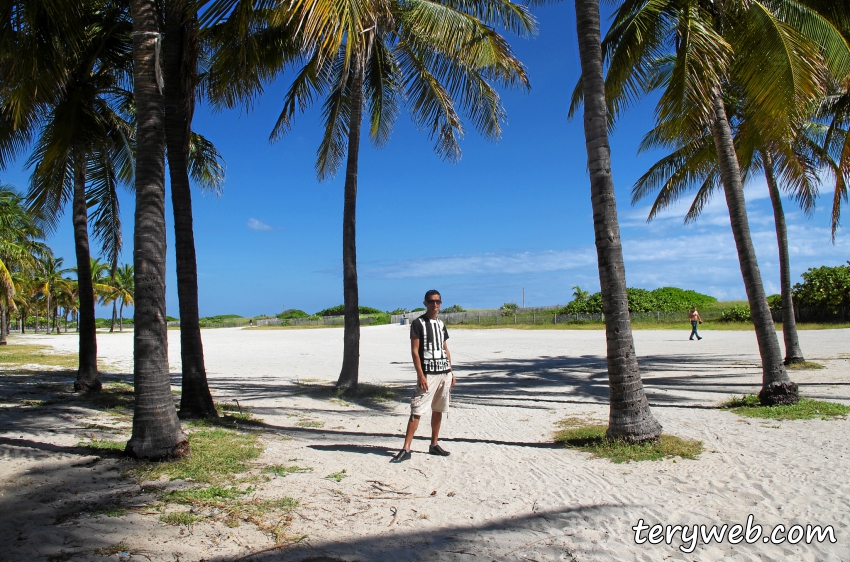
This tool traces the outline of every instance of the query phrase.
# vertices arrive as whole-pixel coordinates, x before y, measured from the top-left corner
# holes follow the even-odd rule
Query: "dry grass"
[[[69,369],[78,369],[78,358],[77,354],[58,353],[48,346],[33,344],[14,343],[10,341],[8,345],[0,346],[0,367],[9,368],[31,365],[50,367],[61,367]]]

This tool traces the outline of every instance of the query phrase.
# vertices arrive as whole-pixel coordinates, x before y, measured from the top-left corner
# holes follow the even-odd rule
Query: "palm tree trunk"
[[[362,117],[362,94],[363,74],[362,61],[355,59],[351,89],[351,99],[344,201],[343,236],[344,323],[344,346],[342,367],[336,386],[343,389],[357,388],[359,376],[359,350],[360,334],[358,282],[356,264],[356,207],[360,132]]]
[[[712,130],[732,229],[756,335],[762,363],[763,385],[759,395],[761,403],[766,405],[781,404],[795,404],[799,399],[797,385],[791,381],[784,367],[774,324],[766,298],[749,229],[740,170],[721,92],[717,86],[712,101]]]
[[[112,333],[114,332],[114,328],[117,315],[117,304],[114,300],[113,303],[113,310],[112,312],[110,328],[109,332]]]
[[[119,332],[123,332],[123,309],[124,303],[122,299],[122,304],[120,305],[119,314]]]
[[[174,219],[180,325],[182,372],[182,390],[179,414],[180,419],[218,417],[207,381],[199,319],[197,268],[193,229],[192,203],[188,167],[189,135],[194,103],[194,76],[197,64],[190,41],[197,38],[183,1],[166,2],[166,30],[164,44],[165,108],[165,125]]]
[[[167,354],[167,340],[165,296],[166,233],[165,228],[165,146],[163,102],[159,64],[159,50],[161,38],[158,22],[157,3],[152,0],[130,0],[133,26],[134,90],[137,108],[137,155],[135,189],[136,199],[134,234],[134,262],[136,297],[134,343],[134,386],[135,404],[132,434],[124,452],[131,457],[152,460],[183,457],[189,453],[188,440],[181,428],[172,399]]]
[[[74,156],[74,179],[72,208],[78,283],[78,290],[80,303],[79,324],[79,368],[74,387],[76,392],[88,392],[101,390],[101,383],[98,378],[95,309],[95,303],[91,269],[86,198],[85,189],[87,156],[81,151]]]
[[[7,310],[4,304],[0,303],[0,345],[7,345],[7,335],[8,331],[7,320]]]
[[[784,364],[804,363],[805,359],[799,344],[792,293],[791,282],[790,264],[786,224],[771,154],[765,150],[762,154],[766,179],[773,209],[779,254],[783,336],[786,354]]]
[[[591,184],[591,195],[598,263],[607,341],[607,359],[610,393],[609,427],[605,436],[609,439],[620,439],[630,442],[640,442],[657,439],[661,433],[662,427],[651,413],[640,375],[630,324],[624,267],[611,168],[600,39],[600,20],[598,0],[576,0],[575,6],[584,92],[584,126]]]

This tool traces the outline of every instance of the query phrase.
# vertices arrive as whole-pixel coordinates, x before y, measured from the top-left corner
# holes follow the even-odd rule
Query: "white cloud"
[[[247,227],[252,230],[257,231],[261,231],[265,232],[275,230],[272,226],[268,225],[257,219],[253,218],[249,218],[247,222]]]

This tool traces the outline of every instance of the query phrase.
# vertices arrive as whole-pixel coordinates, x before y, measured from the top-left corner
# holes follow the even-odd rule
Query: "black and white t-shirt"
[[[451,371],[451,367],[443,345],[449,337],[448,333],[443,322],[438,319],[431,320],[424,314],[411,323],[410,338],[419,340],[419,355],[424,374],[439,374]]]

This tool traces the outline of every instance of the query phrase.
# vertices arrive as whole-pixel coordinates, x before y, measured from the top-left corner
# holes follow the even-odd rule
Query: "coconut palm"
[[[44,257],[49,251],[45,245],[38,240],[44,236],[34,219],[26,210],[21,196],[10,186],[0,185],[0,345],[6,344],[8,316],[18,308],[17,304],[31,290],[23,285],[30,281],[39,265],[39,258]]]
[[[783,335],[786,353],[784,365],[805,362],[797,334],[791,287],[791,278],[786,223],[781,201],[780,182],[784,190],[791,193],[804,211],[809,212],[813,210],[818,192],[818,170],[829,163],[822,158],[822,152],[811,132],[820,128],[813,122],[800,127],[792,143],[770,146],[747,121],[745,104],[729,100],[727,104],[731,125],[735,132],[735,144],[744,184],[760,170],[764,173],[773,209],[779,254],[781,295],[783,316]],[[661,123],[645,136],[638,151],[642,152],[656,148],[665,148],[673,151],[653,165],[634,185],[632,191],[632,204],[657,191],[657,195],[648,217],[649,222],[661,211],[680,199],[687,192],[696,189],[696,194],[685,219],[686,223],[695,221],[714,192],[722,187],[716,153],[711,131],[707,129],[702,136],[686,143],[676,131],[675,123]],[[661,86],[670,73],[659,67],[661,78],[656,82]]]
[[[152,0],[130,0],[133,28],[134,88],[137,118],[137,141],[135,186],[136,200],[134,240],[135,314],[134,345],[134,383],[135,405],[132,434],[124,452],[130,456],[150,460],[181,457],[189,453],[188,439],[182,430],[173,405],[167,356],[167,334],[165,296],[165,260],[166,256],[165,207],[165,136],[159,48],[162,38],[159,22],[158,3]]]
[[[40,265],[38,274],[36,278],[36,284],[41,295],[45,298],[46,312],[47,333],[57,330],[55,308],[56,308],[55,297],[64,287],[65,281],[63,275],[69,272],[69,269],[62,269],[64,259],[60,257],[54,257],[51,255],[46,255],[40,261]],[[53,324],[51,328],[50,322],[51,316],[53,319]]]
[[[125,305],[134,306],[134,267],[129,264],[125,264],[115,270],[115,274],[109,277],[109,291],[104,300],[105,304],[113,303],[116,313],[119,323],[119,331],[123,332],[123,309]]]
[[[26,163],[33,169],[27,200],[30,207],[40,218],[47,232],[54,231],[67,202],[71,201],[77,266],[79,270],[80,318],[79,368],[75,389],[79,391],[99,390],[95,317],[95,299],[87,270],[90,256],[88,222],[92,221],[93,233],[101,242],[105,253],[114,261],[121,247],[117,185],[132,180],[133,140],[134,129],[131,119],[131,94],[126,87],[132,65],[129,42],[131,27],[125,4],[118,0],[97,0],[85,3],[71,15],[71,23],[57,31],[52,41],[66,46],[60,54],[63,66],[49,69],[54,73],[42,79],[50,97],[35,96],[38,103],[20,102],[33,90],[29,80],[20,74],[30,68],[28,64],[3,66],[1,79],[8,85],[0,89],[3,112],[10,115],[24,107],[28,113],[15,119],[16,125],[0,129],[0,147],[7,147],[7,154],[14,155],[26,146],[22,138],[35,136],[34,148]],[[37,30],[26,28],[16,38],[23,46]]]
[[[613,118],[642,93],[653,89],[651,69],[662,56],[673,60],[670,79],[658,102],[657,115],[661,121],[677,120],[687,142],[703,135],[706,129],[711,130],[738,256],[761,356],[763,377],[760,399],[764,404],[795,403],[798,399],[797,385],[791,381],[785,369],[750,235],[743,194],[742,179],[724,97],[734,91],[734,99],[744,98],[750,106],[749,121],[762,137],[773,142],[788,142],[813,101],[824,95],[828,74],[843,78],[850,69],[850,50],[838,30],[824,17],[804,2],[743,0],[708,4],[695,0],[625,0],[618,9],[603,45],[608,72],[605,85],[609,114]]]
[[[576,21],[584,91],[584,126],[590,180],[599,274],[606,331],[608,376],[610,392],[609,421],[606,437],[631,442],[642,442],[657,439],[663,429],[651,413],[640,375],[630,323],[625,274],[614,193],[607,128],[607,113],[602,62],[600,20],[598,0],[575,0]]]
[[[243,2],[227,20],[236,31],[222,30],[217,38],[221,47],[213,58],[210,92],[214,100],[225,106],[254,98],[264,82],[293,60],[293,53],[303,52],[303,65],[297,70],[270,138],[276,141],[291,130],[296,114],[323,98],[324,135],[317,154],[316,170],[320,181],[333,176],[346,160],[343,224],[343,280],[345,319],[343,362],[336,386],[351,389],[358,384],[360,335],[358,285],[356,265],[356,206],[361,122],[366,111],[372,143],[380,147],[387,142],[402,104],[407,101],[415,124],[429,131],[439,157],[453,162],[460,158],[459,139],[464,131],[459,111],[464,111],[474,127],[489,140],[498,140],[505,114],[493,84],[529,87],[525,69],[513,54],[506,40],[493,29],[497,26],[525,36],[535,32],[535,23],[524,7],[506,0],[480,0],[469,3],[440,3],[427,0],[400,1],[350,0],[339,2],[322,0],[312,3],[286,3],[266,11],[257,10],[252,21],[250,6]],[[246,58],[241,73],[225,74],[242,55]],[[229,0],[220,0],[211,4],[213,13]],[[234,84],[219,87],[226,77]],[[244,28],[252,31],[253,35],[239,35]],[[250,56],[267,56],[259,63]]]

